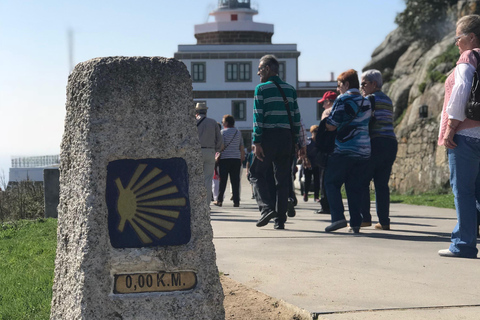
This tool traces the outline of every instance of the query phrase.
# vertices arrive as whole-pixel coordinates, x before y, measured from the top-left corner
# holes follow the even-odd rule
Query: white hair
[[[382,88],[383,84],[382,75],[380,71],[375,69],[371,69],[362,73],[361,78],[363,78],[371,82],[376,82],[377,84],[377,88],[380,89]]]

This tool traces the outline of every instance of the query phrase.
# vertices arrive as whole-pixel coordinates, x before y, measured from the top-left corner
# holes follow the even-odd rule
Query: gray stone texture
[[[195,124],[191,82],[189,74],[184,64],[176,60],[156,57],[109,57],[94,59],[78,64],[70,76],[67,91],[65,130],[61,148],[60,187],[60,198],[55,273],[52,304],[51,319],[224,319],[223,294],[218,273],[208,206],[204,201],[205,194],[201,156]],[[189,184],[189,198],[191,209],[191,240],[187,245],[133,249],[115,249],[110,245],[107,221],[108,214],[105,197],[107,170],[108,163],[115,160],[153,158],[169,159],[176,157],[184,158],[188,166]],[[195,271],[197,275],[197,287],[189,291],[166,293],[113,295],[113,274],[155,272]]]
[[[392,99],[394,106],[395,119],[402,118],[395,130],[399,144],[397,159],[392,169],[390,184],[394,191],[419,193],[431,190],[449,188],[449,170],[445,147],[437,145],[439,126],[444,99],[444,83],[432,83],[427,78],[428,68],[431,62],[441,55],[452,45],[455,34],[455,24],[447,20],[447,25],[451,25],[450,30],[445,29],[443,39],[434,44],[428,44],[422,39],[413,39],[409,37],[399,28],[391,32],[381,44],[373,51],[371,60],[362,70],[375,68],[381,71],[384,77],[383,91]],[[453,21],[467,14],[480,14],[480,7],[477,0],[460,0],[454,8],[448,14]],[[451,72],[451,64],[441,63],[434,69],[447,75]],[[428,105],[429,116],[427,120],[419,118],[419,109],[421,105]],[[422,83],[426,84],[423,92],[419,89]]]
[[[396,118],[403,112],[403,119],[395,129],[399,143],[399,149],[396,161],[392,169],[391,188],[401,193],[412,192],[417,193],[448,188],[449,180],[449,171],[445,148],[437,145],[439,128],[439,122],[444,100],[444,83],[429,83],[422,94],[419,89],[419,85],[427,78],[427,70],[430,62],[445,52],[451,43],[454,33],[450,33],[441,41],[430,47],[426,48],[417,42],[412,43],[410,47],[399,60],[394,72],[395,81],[390,85],[388,93],[394,102]],[[420,119],[419,114],[419,108],[423,105],[428,105],[428,120]]]
[[[393,101],[395,119],[401,118],[400,122],[395,128],[399,146],[396,162],[393,167],[390,183],[392,190],[402,193],[411,192],[419,193],[431,190],[447,188],[449,183],[449,170],[445,147],[437,145],[440,117],[444,100],[444,83],[433,83],[427,80],[428,69],[431,62],[441,55],[451,46],[454,35],[454,29],[447,32],[443,39],[432,45],[426,45],[423,39],[408,39],[399,27],[387,36],[383,43],[372,53],[372,59],[363,70],[376,68],[386,75],[383,90]],[[428,120],[419,118],[419,108],[423,105],[428,105]],[[438,71],[448,74],[452,70],[445,64],[438,65]],[[422,83],[427,83],[422,93],[419,88]]]

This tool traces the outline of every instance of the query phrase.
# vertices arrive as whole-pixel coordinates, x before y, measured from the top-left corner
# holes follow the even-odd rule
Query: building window
[[[284,62],[279,62],[279,69],[278,76],[284,81],[286,81],[286,63]]]
[[[192,63],[192,81],[195,82],[206,82],[206,63],[204,62],[199,63],[195,62],[197,63]]]
[[[242,82],[246,82],[251,81],[251,62],[227,62],[225,71],[226,73],[226,81],[232,82],[235,81]]]
[[[232,101],[232,114],[235,120],[238,121],[246,121],[246,101],[244,100],[240,100],[242,101]]]
[[[232,14],[231,17],[231,21],[238,21],[238,15],[236,14]]]

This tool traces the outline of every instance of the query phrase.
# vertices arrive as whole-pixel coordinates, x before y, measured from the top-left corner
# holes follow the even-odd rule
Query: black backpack
[[[475,50],[471,50],[475,56],[477,60],[477,67],[474,74],[472,82],[471,93],[466,105],[466,117],[471,120],[480,121],[480,90],[479,86],[480,60],[480,56]]]

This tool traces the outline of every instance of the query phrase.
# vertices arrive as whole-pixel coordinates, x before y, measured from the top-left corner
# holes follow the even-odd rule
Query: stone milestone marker
[[[138,57],[110,57],[94,59],[77,65],[70,77],[67,92],[67,110],[61,155],[60,196],[56,257],[51,319],[224,319],[223,293],[219,279],[208,207],[205,202],[201,154],[195,124],[191,80],[184,64],[174,59]]]

